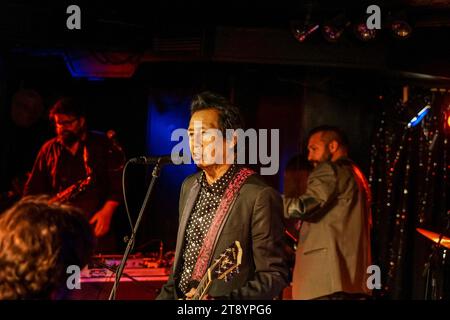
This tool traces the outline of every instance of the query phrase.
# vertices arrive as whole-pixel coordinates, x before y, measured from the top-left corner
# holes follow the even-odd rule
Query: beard
[[[68,131],[64,131],[59,134],[59,138],[62,142],[65,145],[69,147],[73,146],[76,142],[80,140],[81,136],[80,134],[74,132]]]
[[[327,161],[331,161],[332,157],[332,155],[330,151],[326,147],[323,154],[319,160],[311,161],[312,165],[315,167],[319,164]]]
[[[326,149],[323,155],[320,160],[320,162],[322,162],[331,161],[332,157],[332,156],[331,152],[327,149]]]

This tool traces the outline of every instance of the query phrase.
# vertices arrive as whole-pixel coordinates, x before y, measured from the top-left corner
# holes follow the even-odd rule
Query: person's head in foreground
[[[48,202],[49,198],[42,196],[30,196],[22,199],[9,209],[0,215],[0,300],[11,299],[63,299],[67,291],[67,278],[73,273],[67,273],[68,266],[75,265],[82,269],[87,263],[91,256],[94,240],[91,229],[84,215],[77,209],[70,206]]]

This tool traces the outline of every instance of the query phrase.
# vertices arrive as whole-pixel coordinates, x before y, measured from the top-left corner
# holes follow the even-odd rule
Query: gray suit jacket
[[[288,267],[283,249],[284,243],[282,216],[283,212],[282,200],[277,191],[266,185],[258,176],[254,175],[248,178],[241,188],[234,202],[231,206],[230,211],[221,228],[218,239],[214,245],[213,258],[217,258],[220,254],[236,240],[240,241],[243,252],[242,262],[239,273],[234,275],[231,281],[214,280],[208,295],[221,299],[272,299],[280,294],[283,288],[287,286],[288,276]],[[163,286],[157,299],[173,299],[182,298],[177,286],[181,272],[182,261],[181,254],[183,252],[185,229],[200,189],[200,172],[186,178],[182,185],[179,204],[180,220],[174,262],[173,271],[167,283]]]
[[[364,177],[357,167],[349,159],[341,158],[334,162],[327,162],[319,164],[309,176],[307,190],[300,198],[284,198],[285,215],[292,218],[299,218],[304,221],[300,232],[293,277],[293,287],[292,294],[294,299],[312,299],[338,292],[370,294],[366,281],[368,277],[367,268],[371,263],[370,226],[371,213],[369,201],[370,197],[370,191]]]

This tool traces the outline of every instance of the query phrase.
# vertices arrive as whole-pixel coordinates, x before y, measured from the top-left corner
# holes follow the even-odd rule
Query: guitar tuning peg
[[[236,267],[235,272],[237,274],[241,273],[240,272],[240,271],[239,267]]]
[[[229,281],[229,277],[227,274],[224,278],[224,282],[228,282]]]

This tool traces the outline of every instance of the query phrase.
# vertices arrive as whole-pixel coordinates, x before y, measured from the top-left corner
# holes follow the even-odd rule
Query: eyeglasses
[[[70,120],[60,121],[56,122],[55,120],[55,125],[58,127],[64,127],[71,126],[74,122],[78,120],[78,118],[74,118]]]

